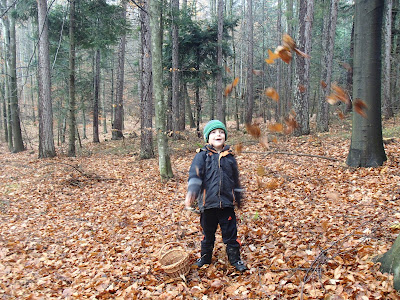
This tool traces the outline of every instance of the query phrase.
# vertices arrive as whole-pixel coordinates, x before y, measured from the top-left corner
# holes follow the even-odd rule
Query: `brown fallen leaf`
[[[265,92],[266,96],[272,99],[277,102],[279,101],[279,95],[275,89],[271,87],[268,87]]]
[[[254,137],[258,139],[259,138],[261,134],[261,130],[259,126],[260,125],[254,124],[245,124],[246,129],[249,134]]]

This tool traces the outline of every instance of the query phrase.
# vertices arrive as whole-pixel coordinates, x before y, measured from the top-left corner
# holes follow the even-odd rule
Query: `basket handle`
[[[170,242],[166,244],[159,250],[159,255],[162,255],[163,251],[168,247],[173,246],[171,245],[176,245],[182,248],[182,245],[180,243],[176,242]]]

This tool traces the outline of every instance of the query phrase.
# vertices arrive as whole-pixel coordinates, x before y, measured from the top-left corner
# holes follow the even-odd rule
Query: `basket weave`
[[[182,246],[178,243],[174,242],[166,243],[160,250],[159,255],[160,256],[159,260],[162,267],[165,272],[170,276],[174,278],[177,277],[183,277],[189,273],[190,269],[190,258],[188,253],[183,250]],[[176,245],[178,247],[172,247]]]

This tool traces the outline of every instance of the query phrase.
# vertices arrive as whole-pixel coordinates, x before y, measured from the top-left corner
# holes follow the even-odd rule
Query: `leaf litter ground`
[[[242,243],[242,256],[251,270],[239,275],[228,263],[221,237],[219,232],[211,266],[199,269],[192,268],[185,281],[171,278],[161,269],[159,259],[162,246],[170,242],[179,242],[194,260],[199,254],[201,235],[198,215],[183,209],[188,169],[197,147],[203,142],[191,132],[184,135],[185,139],[171,142],[171,156],[175,178],[167,182],[160,182],[157,159],[140,160],[138,156],[139,139],[88,144],[77,158],[68,158],[61,154],[55,159],[37,159],[37,154],[29,151],[16,154],[9,153],[3,144],[0,149],[2,170],[0,177],[0,299],[272,299],[398,299],[399,295],[392,289],[392,275],[381,274],[373,259],[388,250],[399,233],[400,217],[399,142],[397,138],[384,146],[388,159],[383,167],[354,169],[344,165],[350,141],[339,132],[301,137],[280,136],[265,149],[249,136],[230,128],[230,143],[243,142],[242,153],[237,155],[242,183],[246,190],[246,198],[242,209],[237,211],[239,236]],[[315,156],[288,155],[283,153],[315,155]],[[320,157],[336,158],[337,162]]]

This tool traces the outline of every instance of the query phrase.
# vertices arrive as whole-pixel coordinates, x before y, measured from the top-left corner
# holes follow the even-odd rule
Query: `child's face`
[[[215,149],[219,151],[222,150],[225,143],[225,133],[223,129],[216,129],[212,131],[211,131],[209,135],[209,142]]]

